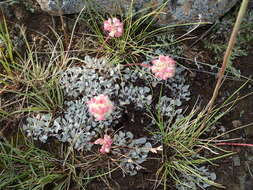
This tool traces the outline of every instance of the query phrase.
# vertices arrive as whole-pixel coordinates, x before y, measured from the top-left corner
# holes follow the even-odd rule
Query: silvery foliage
[[[64,72],[62,77],[60,83],[64,90],[66,96],[75,97],[79,97],[81,94],[88,98],[91,98],[99,94],[105,94],[112,98],[115,103],[119,105],[126,105],[131,103],[135,104],[138,108],[144,108],[144,104],[151,104],[152,98],[151,91],[149,87],[145,86],[144,87],[135,85],[138,80],[138,76],[134,75],[134,76],[131,75],[132,73],[130,69],[123,70],[119,65],[119,67],[111,66],[107,63],[105,59],[99,59],[93,58],[86,56],[84,60],[86,64],[85,67],[75,67],[71,68]]]
[[[182,66],[177,66],[175,76],[165,81],[161,79],[157,78],[156,78],[152,75],[145,73],[151,73],[149,72],[148,67],[144,67],[138,72],[139,78],[149,82],[148,83],[154,88],[160,84],[166,91],[167,92],[163,93],[167,95],[162,95],[159,99],[158,103],[156,105],[156,111],[158,111],[161,116],[169,118],[171,117],[175,117],[178,119],[182,117],[183,116],[181,107],[183,103],[190,100],[190,92],[189,87],[190,87],[187,83],[185,74],[185,70]],[[143,63],[144,64],[148,65],[148,61]],[[155,122],[155,120],[153,120],[153,125]]]
[[[117,147],[112,149],[112,154],[113,154],[118,156],[120,161],[120,165],[124,172],[125,173],[132,175],[136,175],[138,170],[142,169],[143,168],[140,164],[147,160],[147,157],[149,152],[152,147],[151,143],[147,142],[146,138],[133,139],[134,137],[132,133],[130,132],[125,132],[119,131],[119,133],[114,135],[113,141],[113,145]]]
[[[109,68],[106,63],[106,60],[102,59],[97,59],[86,56],[84,61],[86,64],[85,66],[75,67],[70,68],[63,72],[60,81],[61,86],[64,90],[66,96],[76,98],[83,94],[86,98],[91,98],[101,93],[109,95],[118,95],[119,87],[112,85],[116,85],[116,80],[119,78],[111,78],[108,72],[114,73],[113,72],[117,73],[117,68],[115,67]]]
[[[115,66],[108,64],[105,59],[97,59],[87,56],[84,58],[85,66],[72,67],[63,72],[59,82],[64,92],[65,97],[73,100],[69,101],[65,101],[65,111],[57,118],[52,118],[51,114],[33,116],[29,117],[24,128],[28,135],[45,142],[50,136],[58,138],[61,142],[69,142],[75,149],[82,150],[90,150],[93,144],[89,142],[100,136],[107,128],[117,124],[125,105],[131,105],[138,109],[144,110],[145,106],[152,104],[152,90],[160,83],[170,90],[169,96],[162,96],[158,105],[161,110],[161,114],[167,116],[175,115],[175,113],[181,114],[181,112],[177,107],[181,105],[183,101],[188,100],[190,94],[188,90],[189,86],[185,84],[184,70],[180,67],[177,68],[175,77],[166,81],[155,78],[151,73],[149,67],[144,66],[139,69],[130,69],[129,67],[121,68],[121,65]],[[90,115],[87,105],[87,101],[100,94],[107,94],[114,104],[114,112],[104,121],[96,121],[94,117]]]
[[[184,70],[182,67],[178,67],[175,76],[170,80],[172,81],[166,81],[166,87],[171,90],[170,91],[170,97],[166,96],[164,96],[160,97],[159,102],[156,107],[160,110],[160,114],[167,117],[176,116],[179,118],[182,117],[182,109],[178,107],[182,106],[182,103],[186,101],[190,100],[190,96],[189,85],[186,84],[186,80],[183,76],[184,74]]]
[[[194,176],[193,176],[186,174],[181,176],[182,184],[176,184],[176,186],[177,190],[195,190],[199,189],[199,186],[202,189],[206,189],[206,188],[211,186],[211,185],[207,183],[202,179],[198,177]],[[207,168],[205,166],[201,166],[203,167],[197,168],[197,169],[200,175],[202,176],[208,180],[212,181],[216,180],[216,174],[213,172],[209,172]]]
[[[133,103],[136,107],[143,108],[145,104],[151,104],[152,96],[148,94],[152,91],[147,87],[139,87],[127,82],[123,82],[124,77],[131,77],[126,73],[122,76],[117,67],[108,67],[108,65],[104,59],[97,59],[86,56],[84,60],[86,64],[85,67],[73,67],[68,69],[62,73],[62,76],[59,82],[64,91],[64,95],[75,100],[65,101],[65,112],[59,117],[50,122],[52,120],[52,116],[48,114],[46,124],[43,113],[37,120],[36,116],[27,118],[27,122],[23,129],[36,139],[45,142],[51,136],[58,138],[61,142],[68,142],[73,145],[75,149],[82,150],[90,150],[93,145],[91,141],[98,137],[104,130],[113,124],[116,124],[121,116],[122,105]],[[114,104],[114,110],[110,116],[104,121],[96,121],[94,117],[88,112],[87,102],[93,97],[100,94],[107,94]]]
[[[168,95],[161,96],[159,101],[157,105],[156,106],[157,110],[159,110],[161,115],[169,117],[174,116],[176,116],[181,117],[182,109],[178,109],[178,107],[182,106],[182,103],[186,101],[190,100],[190,94],[189,87],[186,83],[185,71],[183,67],[178,66],[174,77],[169,79],[165,81],[161,79],[154,77],[151,73],[150,75],[149,62],[147,61],[142,64],[147,65],[140,68],[140,70],[130,70],[129,68],[125,69],[126,75],[125,73],[124,77],[128,77],[132,82],[133,83],[137,81],[138,80],[143,80],[153,88],[154,88],[160,84],[164,86],[163,88],[169,91]],[[146,87],[142,87],[144,88],[138,90],[143,90],[146,92],[150,92],[145,90]],[[149,98],[152,94],[146,97],[149,99]]]
[[[26,132],[28,137],[33,136],[36,140],[40,140],[40,141],[45,143],[48,138],[49,134],[51,134],[54,132],[50,125],[52,118],[51,114],[37,114],[32,117],[28,117],[27,120],[27,124],[23,125],[23,128]]]
[[[168,53],[175,56],[182,56],[182,55],[184,51],[183,46],[177,45],[174,44],[177,43],[176,36],[172,33],[168,32],[166,33],[161,35],[157,35],[155,36],[155,40],[157,44],[162,44],[162,46],[158,49],[154,49],[157,53],[157,51],[161,51],[161,53]]]
[[[115,110],[105,121],[96,121],[93,117],[89,115],[88,108],[86,105],[86,98],[81,98],[83,99],[72,101],[68,101],[65,103],[67,108],[61,116],[53,120],[52,115],[50,114],[39,114],[32,117],[28,117],[26,123],[23,128],[25,132],[26,130],[27,136],[31,136],[35,139],[45,143],[49,137],[55,137],[62,142],[69,142],[75,149],[80,150],[90,150],[93,145],[91,142],[96,138],[97,138],[99,134],[103,132],[105,127],[110,127],[114,119],[116,124],[120,115],[119,111]]]
[[[88,110],[86,103],[88,101],[87,97],[84,97],[79,100],[69,101],[65,103],[67,108],[62,116],[57,118],[54,122],[52,128],[54,128],[56,133],[55,135],[60,141],[72,143],[75,149],[80,150],[84,149],[85,150],[90,150],[93,145],[91,142],[101,134],[104,130],[104,128],[111,126],[112,122],[117,123],[118,119],[120,116],[120,111],[116,108],[114,112],[104,121],[96,121],[93,116],[91,116]]]

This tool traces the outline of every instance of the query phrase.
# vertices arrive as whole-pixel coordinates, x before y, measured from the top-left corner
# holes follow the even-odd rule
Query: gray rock
[[[165,3],[161,12],[157,17],[157,23],[160,25],[165,25],[173,23],[184,23],[204,21],[207,22],[213,22],[223,15],[232,7],[233,7],[238,0],[170,0]],[[70,14],[77,13],[81,11],[84,6],[88,6],[88,0],[37,0],[41,6],[42,9],[48,12],[53,15]],[[91,7],[98,7],[99,5],[101,11],[106,11],[112,14],[126,14],[131,6],[131,0],[93,0],[92,2],[96,3],[96,6]],[[145,9],[145,8],[149,8],[149,11],[153,10],[162,5],[166,1],[162,0],[135,0],[132,7],[134,12]]]
[[[57,16],[65,14],[71,14],[78,13],[82,10],[85,5],[83,0],[37,0],[37,1],[40,5],[42,10],[46,11],[47,12],[52,15]]]

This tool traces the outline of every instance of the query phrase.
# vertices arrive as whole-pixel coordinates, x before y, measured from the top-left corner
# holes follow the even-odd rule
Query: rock
[[[170,0],[165,4],[160,12],[157,17],[157,23],[160,25],[166,25],[174,23],[189,23],[202,21],[203,22],[213,22],[226,13],[229,9],[235,5],[238,0]],[[88,7],[88,1],[82,0],[37,0],[41,6],[42,9],[48,12],[53,15],[70,14],[77,13],[81,11],[84,6]],[[93,1],[97,5],[92,7],[101,7],[100,11],[106,11],[112,14],[126,14],[131,6],[131,0],[94,0]],[[162,0],[135,0],[132,7],[134,12],[141,10],[145,8],[150,8],[149,11],[153,10],[162,5],[164,1]],[[56,1],[59,1],[59,5],[57,5]]]
[[[65,14],[71,14],[78,13],[83,9],[84,5],[85,7],[84,0],[37,0],[37,1],[40,5],[42,10],[43,10],[54,16],[57,16]]]

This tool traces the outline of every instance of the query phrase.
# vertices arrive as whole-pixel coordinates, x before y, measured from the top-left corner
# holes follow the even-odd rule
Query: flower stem
[[[98,48],[97,53],[95,58],[97,58],[100,51],[101,50],[103,49],[105,44],[107,43],[110,38],[110,36],[108,35],[101,46]]]
[[[240,146],[249,147],[253,147],[253,144],[238,143],[237,143],[218,143],[214,145],[219,146],[227,146],[225,145],[232,146]]]
[[[150,66],[146,64],[140,63],[135,63],[131,64],[127,64],[123,66],[143,66],[149,68]]]

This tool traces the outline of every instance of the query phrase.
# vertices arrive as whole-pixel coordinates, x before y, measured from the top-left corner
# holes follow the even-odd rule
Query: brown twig
[[[64,46],[65,50],[67,50],[68,45],[69,41],[69,36],[67,30],[66,23],[65,22],[62,14],[60,14],[60,16],[61,24],[64,35],[64,44],[65,48]]]
[[[110,37],[109,35],[108,35],[100,47],[98,48],[97,53],[95,57],[96,58],[98,58],[99,52],[104,48],[105,44],[109,41]]]
[[[237,35],[240,28],[241,23],[243,19],[245,13],[247,9],[248,1],[250,0],[243,0],[234,26],[233,29],[228,45],[228,46],[225,53],[222,66],[218,74],[218,79],[214,90],[213,95],[209,103],[208,104],[208,109],[207,113],[209,113],[211,112],[215,101],[218,95],[219,90],[221,86],[222,81],[224,77],[224,74],[228,64],[233,48],[235,44]]]
[[[240,26],[241,23],[244,15],[247,9],[248,3],[249,0],[243,0],[234,26],[233,29],[232,33],[230,37],[229,43],[224,56],[222,65],[219,72],[217,76],[218,78],[212,97],[205,109],[203,113],[207,113],[202,124],[198,130],[198,132],[197,134],[201,132],[205,126],[209,116],[214,106],[214,103],[218,95],[219,90],[221,86],[228,63],[233,49]]]

